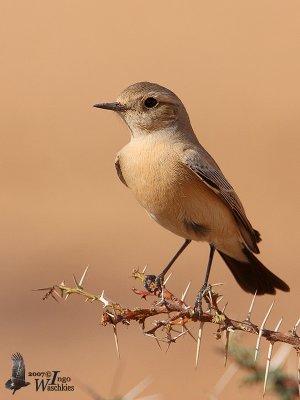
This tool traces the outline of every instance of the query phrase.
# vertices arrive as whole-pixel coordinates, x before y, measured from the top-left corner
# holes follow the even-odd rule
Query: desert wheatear
[[[175,234],[184,238],[185,242],[156,280],[159,288],[166,273],[177,258],[192,240],[208,242],[210,246],[210,252],[206,275],[203,288],[207,286],[211,266],[215,250],[219,252],[240,286],[247,292],[261,294],[275,294],[276,290],[290,291],[288,285],[266,268],[255,256],[259,251],[257,244],[261,237],[248,220],[241,202],[233,188],[226,179],[215,161],[201,145],[193,131],[187,111],[178,97],[168,89],[156,84],[145,82],[140,82],[130,86],[121,93],[116,102],[96,104],[95,107],[112,110],[119,114],[130,130],[132,140],[118,153],[115,164],[119,178],[131,190],[138,201],[151,217],[162,226]]]

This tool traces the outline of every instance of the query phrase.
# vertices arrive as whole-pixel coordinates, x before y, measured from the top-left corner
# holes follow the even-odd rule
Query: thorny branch
[[[121,323],[129,326],[133,320],[138,322],[142,328],[145,335],[155,338],[160,347],[160,342],[166,342],[169,346],[182,336],[188,333],[197,343],[196,362],[197,366],[204,323],[212,323],[218,326],[215,336],[220,339],[224,331],[226,335],[225,358],[226,364],[229,338],[231,332],[242,331],[258,336],[255,355],[256,360],[262,336],[270,342],[264,387],[265,392],[273,347],[276,342],[288,343],[296,350],[300,364],[300,337],[297,333],[297,329],[300,324],[300,318],[290,332],[284,333],[279,331],[279,327],[283,319],[281,319],[274,330],[266,329],[265,325],[273,306],[273,302],[260,327],[251,321],[251,315],[256,295],[252,301],[246,319],[241,321],[230,318],[225,312],[226,305],[221,311],[218,304],[223,298],[214,289],[222,284],[209,285],[203,296],[207,306],[207,310],[201,314],[185,302],[190,283],[181,298],[177,297],[165,287],[166,280],[161,294],[154,285],[151,291],[132,289],[134,293],[144,299],[151,296],[154,300],[152,305],[146,308],[138,307],[130,309],[105,297],[103,291],[101,295],[94,295],[84,290],[83,283],[87,273],[87,266],[79,282],[73,274],[74,287],[67,286],[65,281],[51,287],[35,290],[45,291],[44,300],[50,297],[54,299],[61,298],[66,300],[73,293],[84,297],[86,301],[92,302],[97,301],[102,303],[104,309],[101,319],[102,326],[112,325],[117,349],[119,356],[118,340],[116,326]],[[196,339],[187,327],[187,323],[201,323]],[[144,282],[146,276],[144,271],[133,270],[132,277]],[[160,319],[154,320],[150,329],[145,328],[147,318],[160,316]],[[166,319],[162,319],[162,315],[166,315]],[[158,333],[162,334],[162,337],[157,337]]]
[[[181,299],[177,297],[165,288],[160,298],[155,292],[133,289],[134,293],[140,296],[145,300],[149,295],[157,299],[151,307],[145,308],[138,307],[130,309],[108,299],[104,297],[104,292],[100,295],[95,295],[88,292],[83,289],[83,281],[87,271],[87,267],[82,278],[78,283],[73,275],[75,287],[70,287],[66,285],[64,281],[59,284],[48,288],[36,289],[46,292],[42,300],[52,297],[57,301],[57,297],[66,299],[72,294],[82,295],[89,302],[100,301],[105,309],[102,315],[101,322],[102,325],[116,325],[120,323],[129,325],[131,321],[138,321],[144,329],[147,318],[164,314],[168,314],[168,319],[155,321],[152,329],[143,332],[147,335],[154,335],[157,330],[164,327],[171,331],[173,327],[178,326],[182,327],[191,322],[196,322],[213,323],[218,325],[217,337],[218,339],[222,331],[227,331],[232,332],[238,330],[257,335],[261,332],[261,336],[266,338],[270,342],[284,342],[291,345],[300,351],[300,338],[297,334],[295,328],[288,334],[269,329],[261,328],[250,321],[251,310],[246,319],[242,321],[238,321],[227,316],[224,311],[219,309],[218,304],[221,296],[213,290],[216,285],[210,285],[204,295],[208,308],[201,316],[196,312],[192,306],[187,305],[184,300],[186,293]],[[132,274],[133,277],[144,281],[145,273],[134,270]],[[300,324],[300,320],[296,323],[296,328]]]

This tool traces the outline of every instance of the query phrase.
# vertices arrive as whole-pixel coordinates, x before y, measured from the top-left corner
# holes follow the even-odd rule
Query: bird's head
[[[96,104],[94,107],[112,110],[118,113],[126,123],[130,130],[133,136],[147,135],[157,131],[167,130],[174,131],[185,126],[190,126],[189,118],[184,106],[178,97],[170,90],[157,84],[146,82],[140,82],[132,85],[127,88],[121,93],[116,102],[112,103],[106,103]]]

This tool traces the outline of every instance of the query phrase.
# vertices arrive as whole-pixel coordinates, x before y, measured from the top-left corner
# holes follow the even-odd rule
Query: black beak
[[[99,108],[115,111],[120,112],[126,111],[127,109],[127,107],[126,106],[121,104],[117,102],[112,102],[114,103],[105,103],[95,104],[94,107]]]

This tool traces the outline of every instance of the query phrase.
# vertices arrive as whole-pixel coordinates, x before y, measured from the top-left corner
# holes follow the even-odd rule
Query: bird
[[[12,354],[11,358],[12,362],[12,375],[10,379],[5,383],[5,387],[8,389],[13,391],[12,395],[13,394],[18,390],[22,388],[23,387],[27,386],[31,383],[25,381],[25,365],[24,360],[21,354],[17,352],[17,353]]]
[[[94,107],[113,111],[118,114],[130,130],[130,140],[117,155],[115,165],[119,178],[133,193],[136,199],[152,218],[161,226],[184,239],[184,243],[168,264],[158,276],[149,275],[147,285],[155,280],[156,286],[161,289],[165,275],[178,257],[192,241],[207,242],[210,248],[204,283],[197,297],[198,304],[207,285],[214,256],[216,249],[240,286],[246,292],[259,295],[268,294],[275,294],[277,289],[287,292],[290,290],[288,285],[263,265],[255,255],[259,253],[258,243],[262,240],[259,232],[253,228],[246,215],[243,205],[234,189],[225,177],[217,163],[200,143],[193,130],[189,116],[183,103],[172,91],[155,83],[145,82],[138,82],[126,88],[120,95],[115,102],[94,104]]]

